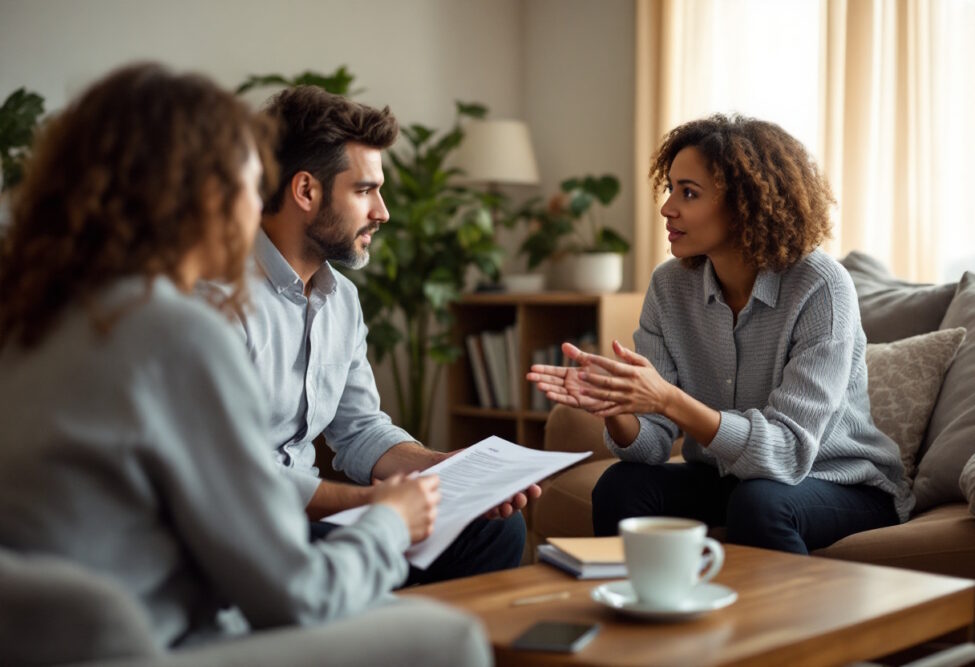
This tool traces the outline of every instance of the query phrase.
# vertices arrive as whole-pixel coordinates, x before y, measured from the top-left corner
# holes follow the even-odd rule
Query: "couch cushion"
[[[594,456],[588,460],[611,458],[612,454],[604,444],[603,437],[604,424],[603,420],[581,410],[562,405],[556,405],[550,412],[545,424],[543,448],[548,451],[583,452],[592,451]]]
[[[970,512],[975,516],[975,454],[968,461],[962,471],[959,481],[959,485],[964,496],[967,500]]]
[[[975,355],[975,273],[966,272],[959,283],[957,291],[940,328],[966,327],[969,333],[959,349],[951,366],[946,373],[940,394],[933,411],[918,465],[914,488],[917,512],[948,502],[959,502],[965,500],[959,486],[959,477],[963,467],[975,452]]]
[[[878,428],[898,444],[907,477],[913,481],[915,470],[915,459],[921,444],[946,371],[965,335],[965,328],[954,328],[920,335],[889,343],[867,345],[866,362],[868,370],[868,389],[871,415]]]
[[[962,502],[941,506],[919,515],[907,523],[853,534],[824,549],[814,551],[813,555],[910,569],[966,578],[975,578],[975,519]]]
[[[852,276],[858,297],[863,328],[870,343],[880,343],[893,341],[928,332],[937,330],[955,293],[955,284],[930,285],[909,283],[895,278],[880,262],[866,254],[854,251],[839,261]]]
[[[59,558],[36,555],[20,555],[0,548],[0,664],[49,665],[107,658],[145,656],[157,654],[147,614],[136,600],[124,592],[119,584]]]
[[[534,505],[531,523],[532,531],[542,537],[584,537],[593,535],[591,497],[592,490],[599,478],[608,467],[618,461],[614,458],[586,462],[570,469],[542,484],[543,494]]]

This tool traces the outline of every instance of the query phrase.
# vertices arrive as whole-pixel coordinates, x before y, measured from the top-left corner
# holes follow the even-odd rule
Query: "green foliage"
[[[19,182],[23,177],[24,165],[40,117],[44,111],[44,100],[39,94],[28,91],[22,87],[11,93],[0,107],[0,165],[2,165],[3,189],[7,190]]]
[[[527,255],[529,269],[535,268],[548,258],[560,256],[568,253],[599,252],[610,252],[624,254],[629,250],[629,243],[615,231],[600,223],[596,204],[607,206],[616,198],[620,189],[619,179],[609,173],[598,177],[590,175],[580,178],[568,178],[560,184],[560,192],[543,205],[540,198],[531,199],[513,212],[506,222],[509,226],[524,220],[529,226],[529,233],[519,249],[520,253]],[[585,227],[589,234],[580,230],[580,226]]]
[[[495,243],[493,223],[490,212],[491,197],[452,182],[459,171],[446,166],[447,157],[463,142],[462,117],[483,117],[487,110],[482,105],[457,103],[454,127],[444,132],[418,124],[401,128],[408,146],[387,152],[386,179],[382,192],[391,218],[373,238],[370,264],[363,270],[345,272],[358,285],[364,316],[370,330],[368,341],[377,363],[390,357],[397,396],[401,425],[422,441],[428,439],[432,402],[444,365],[457,359],[462,352],[450,339],[451,305],[460,295],[471,267],[492,278],[497,278],[503,257],[501,248]],[[401,368],[401,357],[405,357],[405,375]],[[402,347],[404,355],[395,354]]]
[[[277,86],[290,87],[304,85],[318,86],[331,93],[347,96],[351,96],[361,93],[362,89],[350,91],[355,76],[343,65],[336,69],[333,73],[325,75],[315,72],[307,71],[289,78],[279,74],[251,75],[235,90],[236,94],[242,94],[254,88],[270,86]]]

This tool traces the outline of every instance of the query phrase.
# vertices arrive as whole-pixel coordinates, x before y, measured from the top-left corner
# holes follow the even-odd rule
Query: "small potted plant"
[[[24,88],[19,88],[9,95],[0,108],[0,235],[1,237],[9,215],[7,197],[3,195],[17,184],[23,176],[24,168],[39,120],[44,111],[44,101],[40,95]]]
[[[559,191],[543,206],[538,198],[526,202],[509,217],[509,225],[521,220],[528,224],[529,232],[518,251],[526,255],[529,270],[535,269],[548,259],[550,263],[549,279],[550,287],[580,291],[615,292],[622,286],[622,260],[630,245],[617,231],[606,226],[602,219],[601,208],[609,205],[618,195],[620,187],[618,178],[611,174],[597,176],[590,175],[563,180]]]

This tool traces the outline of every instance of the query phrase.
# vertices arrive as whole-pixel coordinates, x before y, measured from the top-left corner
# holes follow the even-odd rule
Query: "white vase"
[[[623,281],[623,255],[616,253],[583,253],[581,254],[564,256],[549,263],[547,281],[548,289],[596,293],[615,292],[619,290]]]

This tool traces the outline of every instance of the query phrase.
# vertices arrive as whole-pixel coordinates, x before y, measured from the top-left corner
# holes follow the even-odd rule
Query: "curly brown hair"
[[[392,145],[398,134],[399,124],[387,105],[381,110],[361,104],[314,86],[298,86],[283,90],[268,101],[264,111],[277,122],[279,133],[275,154],[280,168],[280,178],[278,188],[265,204],[263,212],[273,214],[280,210],[284,200],[284,195],[296,173],[306,170],[322,184],[324,205],[330,204],[332,187],[336,175],[349,167],[344,145],[349,142],[361,143],[371,148],[384,149]]]
[[[731,215],[730,234],[748,264],[759,270],[781,271],[796,263],[830,236],[830,208],[835,202],[826,178],[802,144],[776,124],[742,116],[717,114],[680,125],[667,134],[652,161],[650,176],[653,188],[659,192],[669,181],[669,171],[676,155],[686,147],[695,147],[707,162],[712,177]],[[699,266],[706,258],[697,256],[683,259],[682,263],[689,267]]]
[[[120,313],[102,314],[94,304],[95,294],[122,277],[145,276],[148,297],[153,277],[167,276],[177,282],[180,261],[206,238],[222,238],[227,252],[222,274],[233,288],[221,307],[230,313],[245,300],[243,274],[249,246],[232,211],[241,187],[241,170],[252,147],[256,148],[265,165],[265,188],[272,186],[274,166],[269,150],[274,125],[200,74],[175,74],[156,64],[137,64],[120,69],[98,81],[42,129],[12,207],[14,219],[0,257],[0,349],[11,340],[29,348],[43,339],[69,304],[84,304],[96,327],[105,331]],[[214,191],[220,204],[217,217],[213,212]]]

